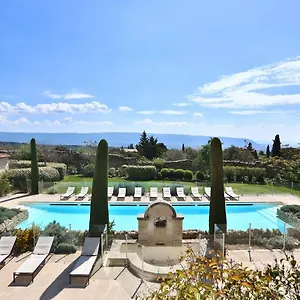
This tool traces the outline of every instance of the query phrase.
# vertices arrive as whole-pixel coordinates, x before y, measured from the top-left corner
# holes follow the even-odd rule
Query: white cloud
[[[177,121],[171,122],[166,122],[162,121],[158,122],[154,122],[153,120],[149,119],[145,119],[141,121],[136,121],[135,124],[140,125],[150,125],[165,126],[169,127],[169,126],[173,127],[174,126],[180,126],[192,125],[184,121],[178,122]]]
[[[162,114],[167,115],[183,115],[187,113],[183,111],[171,110],[164,110],[159,112]]]
[[[28,113],[32,114],[35,113],[39,114],[58,113],[78,113],[99,112],[106,113],[112,110],[107,106],[96,101],[89,102],[91,103],[75,104],[67,103],[63,102],[46,104],[38,104],[35,106],[30,106],[23,103],[19,103],[13,106],[6,102],[0,102],[0,112],[5,113]]]
[[[214,82],[205,84],[199,87],[195,94],[188,96],[188,99],[201,105],[204,106],[220,108],[249,108],[264,107],[276,105],[300,104],[300,94],[268,94],[261,91],[277,87],[295,86],[300,87],[300,56],[295,58],[282,61],[277,63],[248,70],[248,71],[222,77],[218,80]]]
[[[203,117],[203,114],[199,112],[197,112],[192,115],[195,117]]]
[[[229,111],[230,114],[241,115],[247,115],[264,114],[283,114],[291,112],[292,111],[275,110],[242,110],[238,111]]]
[[[32,122],[27,119],[28,118],[22,117],[21,118],[14,120],[9,120],[5,117],[4,116],[0,116],[0,124],[8,126],[13,125],[40,125],[40,122],[38,121],[34,121]]]
[[[74,99],[82,99],[91,98],[95,97],[93,95],[77,92],[73,92],[66,94],[55,94],[48,90],[46,91],[44,91],[43,95],[48,97],[52,99],[63,99],[67,100]]]
[[[173,103],[173,106],[181,107],[185,107],[190,105],[192,104],[185,102],[181,102],[183,103]]]
[[[136,112],[139,114],[146,115],[151,115],[155,113],[156,112],[151,110],[147,110],[145,111],[140,111]]]
[[[133,109],[127,106],[119,106],[119,111],[132,111]]]

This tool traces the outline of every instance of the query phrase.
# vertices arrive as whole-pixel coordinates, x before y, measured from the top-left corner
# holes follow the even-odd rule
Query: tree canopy
[[[162,143],[158,143],[158,139],[153,137],[154,136],[148,136],[146,132],[144,130],[142,134],[141,134],[139,143],[135,146],[141,156],[143,156],[149,159],[152,159],[157,157],[161,157],[166,150],[167,152],[167,147]]]

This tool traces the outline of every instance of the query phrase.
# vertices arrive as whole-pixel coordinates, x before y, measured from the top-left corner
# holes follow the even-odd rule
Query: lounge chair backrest
[[[42,255],[49,254],[50,251],[53,243],[54,237],[42,236],[40,237],[39,237],[38,241],[34,249],[33,254]]]
[[[135,187],[135,194],[141,195],[142,193],[142,188],[140,187]]]
[[[204,189],[206,194],[208,194],[208,196],[211,192],[211,188],[209,187],[205,187]]]
[[[163,193],[166,194],[170,194],[170,188],[168,187],[163,187]]]
[[[80,194],[84,194],[88,193],[89,187],[82,187],[81,190]]]
[[[126,193],[126,188],[119,188],[119,195],[123,195],[122,196],[124,195],[125,197]]]
[[[16,237],[14,236],[5,236],[1,238],[0,243],[0,255],[9,255],[11,252],[16,240]]]
[[[151,187],[150,190],[151,195],[152,194],[156,194],[157,192],[157,187]]]
[[[176,189],[177,193],[182,194],[184,194],[184,188],[182,187],[177,187]]]
[[[100,242],[100,238],[98,237],[86,237],[84,243],[82,250],[82,256],[97,256],[98,254]]]
[[[191,187],[192,194],[199,194],[199,192],[198,187]]]
[[[113,194],[114,187],[108,187],[108,194]]]
[[[74,193],[75,189],[75,187],[68,187],[68,190],[67,188],[66,194],[70,194]]]
[[[226,192],[232,194],[233,194],[233,192],[232,187],[225,187]]]

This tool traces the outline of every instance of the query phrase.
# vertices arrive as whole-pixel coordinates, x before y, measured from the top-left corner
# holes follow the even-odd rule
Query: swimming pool
[[[23,229],[32,226],[33,222],[41,227],[45,226],[54,220],[62,225],[75,230],[83,230],[88,229],[89,221],[90,204],[86,203],[75,204],[65,203],[36,203],[32,204],[23,204],[29,210],[29,218],[18,226]],[[284,225],[282,221],[276,217],[276,213],[278,205],[274,204],[260,203],[230,203],[226,205],[228,229],[243,230],[247,230],[250,222],[252,228],[273,229],[279,229],[283,231]],[[110,221],[115,220],[115,230],[137,230],[138,226],[137,215],[145,212],[148,205],[139,203],[134,205],[124,204],[109,204]],[[184,215],[183,229],[195,229],[208,230],[209,208],[209,204],[194,204],[190,205],[184,204],[173,204],[176,212]]]

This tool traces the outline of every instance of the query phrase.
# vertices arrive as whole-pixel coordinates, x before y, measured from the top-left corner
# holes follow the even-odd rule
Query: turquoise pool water
[[[62,204],[37,203],[25,205],[29,212],[29,218],[18,226],[23,229],[29,227],[34,223],[43,227],[54,220],[62,225],[75,230],[81,230],[88,229],[89,219],[90,205],[81,203],[73,205],[68,203]],[[273,204],[235,203],[226,205],[228,229],[246,230],[251,222],[252,228],[275,229],[279,228],[282,232],[284,227],[283,222],[276,217],[276,213],[278,206]],[[147,205],[138,204],[136,205],[117,205],[109,204],[110,221],[114,220],[116,225],[115,230],[135,230],[138,228],[137,215],[145,212]],[[173,204],[176,212],[184,215],[183,225],[184,229],[195,229],[208,230],[209,205],[185,205]]]

